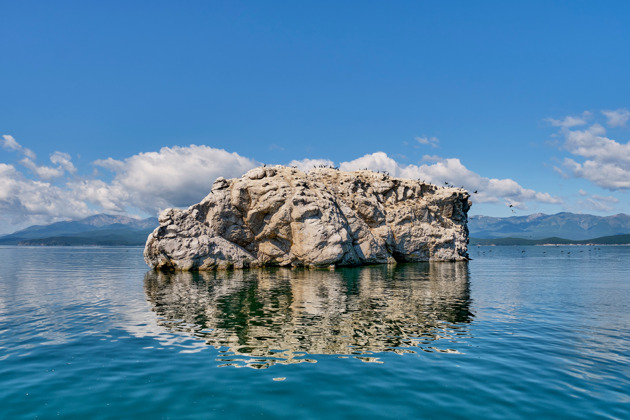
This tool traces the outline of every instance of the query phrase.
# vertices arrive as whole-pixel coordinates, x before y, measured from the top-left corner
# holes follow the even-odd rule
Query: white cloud
[[[76,169],[71,161],[71,157],[69,154],[57,151],[51,155],[50,160],[57,167],[40,166],[35,163],[36,155],[29,149],[24,147],[17,142],[13,136],[9,135],[2,135],[2,147],[7,150],[19,152],[26,157],[20,159],[20,164],[29,169],[41,179],[47,181],[63,176],[65,172],[75,173]]]
[[[40,180],[32,180],[24,176],[16,166],[0,163],[0,224],[9,222],[22,224],[45,223],[71,218],[77,218],[100,212],[121,213],[139,210],[149,214],[156,214],[165,207],[184,207],[200,201],[210,190],[213,182],[218,176],[237,177],[261,163],[237,154],[205,146],[192,145],[185,147],[165,147],[156,152],[142,153],[120,160],[110,158],[94,161],[95,166],[113,172],[113,180],[105,181],[97,171],[90,177],[78,177],[70,155],[60,152],[54,152],[49,159],[54,166],[39,166],[27,155],[20,162],[39,176]],[[445,159],[438,156],[424,156],[424,164],[410,165],[400,163],[383,152],[376,152],[351,161],[339,163],[342,170],[368,169],[386,171],[395,176],[423,180],[439,185],[446,181],[455,186],[463,186],[471,192],[478,190],[473,196],[474,202],[497,203],[505,202],[523,209],[528,202],[559,204],[561,200],[548,194],[525,188],[512,179],[487,178],[471,171],[455,158]],[[293,160],[289,165],[305,170],[321,165],[336,166],[333,161],[326,159]],[[4,136],[3,146],[12,150],[28,150]],[[70,178],[52,183],[47,180],[58,179],[66,174],[74,174]]]
[[[39,166],[34,163],[31,159],[27,158],[23,158],[20,162],[23,166],[29,169],[38,176],[41,180],[49,181],[53,179],[58,178],[64,175],[64,170],[61,166],[56,168],[45,166]]]
[[[415,139],[419,144],[424,145],[429,145],[434,148],[437,148],[439,143],[439,139],[436,137],[429,137],[423,136],[425,137],[415,137]]]
[[[609,203],[619,203],[619,199],[613,196],[602,196],[593,194],[592,197],[593,199]]]
[[[27,157],[27,158],[34,159],[37,157],[30,149],[22,147],[11,135],[2,135],[2,147],[6,150],[16,151],[21,153]]]
[[[601,111],[603,115],[607,118],[607,124],[611,127],[616,127],[625,126],[630,118],[630,111],[627,109],[619,109],[615,110],[605,110]]]
[[[587,196],[588,194],[585,190],[581,189],[579,189],[578,192],[581,196]]]
[[[575,157],[564,159],[564,166],[572,176],[586,179],[603,188],[611,190],[630,189],[630,142],[621,143],[606,136],[606,130],[600,123],[594,123],[582,129],[572,129],[563,125],[559,133],[564,137],[563,148]],[[619,111],[610,111],[616,113],[613,119],[603,111],[604,115],[608,116],[609,125],[619,124],[624,120]]]
[[[606,131],[602,125],[594,124],[583,130],[564,130],[565,140],[563,147],[571,153],[577,155],[603,162],[622,162],[630,159],[630,144],[621,144],[609,138],[605,137]]]
[[[157,152],[141,153],[122,160],[107,159],[94,162],[99,166],[114,171],[114,178],[110,183],[99,179],[71,178],[62,185],[55,185],[48,182],[28,179],[14,166],[0,163],[0,223],[21,224],[48,223],[60,220],[83,217],[97,213],[124,213],[137,208],[149,214],[156,214],[165,207],[183,207],[196,203],[209,193],[213,182],[218,176],[237,177],[260,163],[237,154],[205,146],[192,145],[187,147],[166,147]],[[51,157],[51,161],[58,166],[54,168],[36,165],[30,158],[22,158],[22,164],[36,173],[42,180],[58,178],[66,172],[75,173],[77,169],[72,165],[69,154],[55,152]]]
[[[572,159],[566,158],[564,162],[566,167],[572,172],[573,176],[586,179],[603,188],[610,190],[617,190],[630,189],[630,172],[628,169],[621,167],[614,163],[606,163],[593,160],[589,160],[579,163]]]
[[[394,176],[403,176],[405,175],[401,175],[403,168],[393,159],[383,152],[376,152],[353,160],[348,162],[342,162],[340,165],[340,169],[346,171],[350,171],[367,169],[377,171],[384,171],[389,173]],[[405,176],[408,178],[413,178],[416,176]],[[411,168],[413,165],[409,165]]]
[[[587,120],[592,114],[588,111],[584,111],[581,116],[567,116],[562,119],[547,118],[546,121],[550,123],[553,126],[561,127],[565,128],[569,128],[577,126],[585,125],[587,124]]]
[[[469,170],[456,158],[445,159],[434,156],[428,157],[435,163],[419,165],[401,165],[382,151],[361,157],[349,162],[344,162],[339,165],[342,170],[355,170],[367,168],[372,170],[385,171],[394,176],[413,179],[418,179],[438,185],[448,183],[457,187],[462,186],[471,192],[478,191],[478,193],[473,195],[473,200],[482,203],[494,203],[502,201],[522,209],[526,209],[526,202],[532,201],[550,204],[561,204],[562,200],[547,193],[543,193],[524,188],[515,181],[510,179],[500,179],[483,177]]]
[[[182,207],[191,205],[199,201],[210,191],[213,182],[219,175],[227,178],[240,176],[248,170],[259,165],[258,162],[227,151],[206,146],[191,145],[187,147],[164,147],[158,152],[150,152],[137,154],[121,161],[112,159],[98,160],[94,164],[115,172],[115,178],[109,187],[110,203],[120,208],[131,206],[153,213],[167,207]],[[103,204],[104,185],[89,185],[81,189],[89,196]]]
[[[76,169],[71,161],[71,157],[69,154],[57,151],[56,151],[51,155],[50,160],[53,164],[57,165],[64,170],[70,173],[75,173]]]
[[[37,165],[33,160],[28,157],[26,157],[20,160],[20,164],[29,169],[41,179],[45,181],[49,181],[64,176],[65,172],[75,173],[76,169],[72,163],[70,155],[62,152],[56,151],[50,156],[50,161],[58,166],[54,167]]]
[[[84,179],[69,183],[67,186],[74,196],[86,202],[91,203],[98,208],[100,212],[104,211],[108,213],[125,213],[125,208],[130,202],[130,195],[119,183],[109,184],[99,179]]]
[[[328,159],[304,159],[300,160],[292,160],[288,166],[293,166],[305,172],[307,172],[312,169],[317,167],[324,166],[334,166],[334,162]]]
[[[110,158],[95,161],[94,164],[107,169],[114,172],[123,172],[126,166],[125,162],[113,159],[114,158],[108,157]]]
[[[586,209],[591,211],[604,212],[609,212],[614,210],[615,206],[619,201],[616,197],[608,196],[593,195],[585,199],[577,202],[578,206],[582,209]]]
[[[70,189],[55,186],[47,182],[37,181],[25,178],[14,166],[0,163],[0,209],[1,219],[14,223],[26,222],[33,223],[47,223],[65,218],[81,217],[91,214],[87,204]]]
[[[13,150],[17,151],[21,150],[21,146],[17,142],[11,135],[3,135],[3,147],[7,150]]]
[[[422,157],[422,161],[429,162],[437,162],[442,160],[443,158],[437,155],[423,155]]]

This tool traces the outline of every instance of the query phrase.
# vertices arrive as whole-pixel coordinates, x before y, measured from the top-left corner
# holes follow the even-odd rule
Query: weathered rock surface
[[[223,178],[216,179],[209,194],[201,202],[185,210],[167,209],[159,217],[160,226],[148,237],[144,253],[145,260],[153,269],[202,270],[264,266],[341,266],[401,262],[467,260],[469,193],[457,188],[441,188],[414,180],[399,179],[370,171],[345,172],[330,168],[318,168],[306,173],[294,168],[276,166],[254,168],[240,178],[227,180]]]

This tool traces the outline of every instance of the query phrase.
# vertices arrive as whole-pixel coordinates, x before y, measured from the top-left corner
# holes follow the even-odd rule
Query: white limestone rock
[[[148,237],[144,254],[146,262],[155,269],[200,270],[265,266],[341,266],[421,261],[445,261],[466,260],[468,239],[467,212],[470,207],[469,194],[462,189],[438,187],[418,181],[394,178],[384,174],[367,171],[345,172],[330,168],[318,168],[306,173],[294,168],[276,166],[254,168],[240,178],[227,180],[220,177],[214,182],[211,193],[201,201],[185,210],[167,209],[159,217],[160,226]]]

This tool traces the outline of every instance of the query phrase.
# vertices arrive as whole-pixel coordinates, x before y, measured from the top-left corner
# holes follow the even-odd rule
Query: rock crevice
[[[144,254],[146,262],[153,268],[172,270],[203,270],[268,266],[343,266],[422,261],[451,261],[467,259],[469,194],[462,189],[439,187],[413,180],[393,178],[385,174],[365,170],[346,172],[330,168],[316,168],[307,173],[294,168],[277,166],[254,168],[240,178],[230,179],[219,178],[213,183],[211,193],[200,202],[184,210],[166,209],[159,217],[160,226],[148,237]]]

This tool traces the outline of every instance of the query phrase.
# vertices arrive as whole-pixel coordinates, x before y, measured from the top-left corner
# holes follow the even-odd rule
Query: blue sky
[[[162,207],[190,205],[206,195],[215,176],[237,176],[258,163],[310,165],[305,159],[323,159],[348,169],[367,167],[441,183],[445,181],[479,190],[470,213],[511,217],[510,203],[519,214],[567,211],[601,214],[630,213],[630,112],[630,24],[630,3],[624,1],[432,2],[221,1],[205,2],[19,2],[0,4],[0,204],[0,232],[9,232],[27,225],[84,216],[96,212],[121,213],[142,216],[156,214]]]

